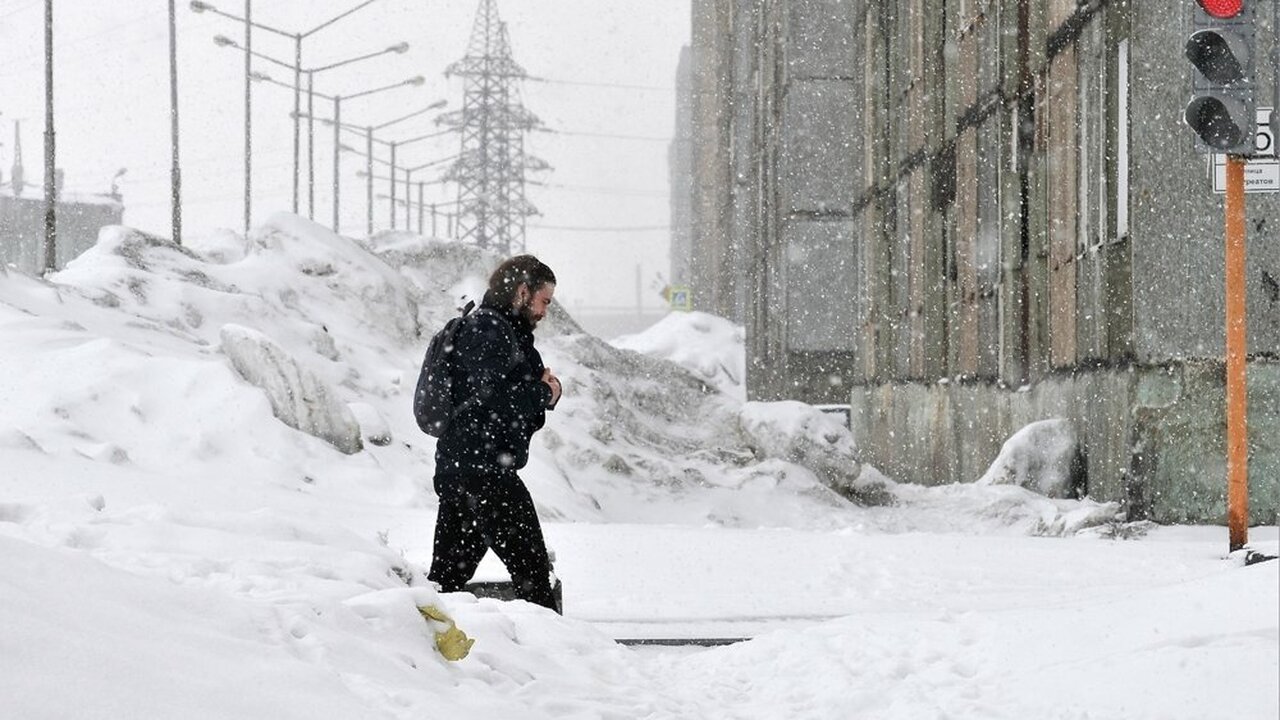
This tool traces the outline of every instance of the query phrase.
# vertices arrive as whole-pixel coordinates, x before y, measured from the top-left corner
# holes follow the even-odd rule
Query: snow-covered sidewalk
[[[438,656],[413,604],[433,593],[406,587],[386,568],[399,558],[415,577],[431,530],[422,513],[401,512],[389,530],[390,549],[324,523],[253,513],[240,519],[142,508],[116,512],[85,508],[78,523],[63,508],[62,522],[46,526],[40,506],[9,506],[1,529],[42,543],[0,537],[0,606],[4,606],[0,681],[7,717],[24,718],[884,718],[1198,719],[1212,717],[1267,718],[1276,716],[1280,645],[1278,563],[1244,567],[1221,552],[1221,528],[1159,528],[1142,540],[770,529],[739,529],[638,525],[550,524],[547,530],[566,589],[566,618],[527,605],[449,595],[438,598],[477,642],[468,658],[453,664]],[[631,650],[612,641],[623,637],[755,636],[750,642],[698,651]],[[1275,528],[1254,528],[1255,544],[1275,549]]]

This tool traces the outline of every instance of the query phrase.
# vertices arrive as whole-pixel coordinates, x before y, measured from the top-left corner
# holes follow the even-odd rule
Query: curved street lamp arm
[[[245,23],[245,18],[223,11],[212,5],[204,2],[197,1],[190,3],[191,10],[198,13],[207,11],[231,20],[241,23]],[[298,35],[270,26],[254,21],[250,20],[249,24],[253,27],[259,29],[292,39],[296,39]]]
[[[393,125],[412,118],[443,107],[447,104],[447,100],[440,100],[422,109],[377,125],[373,126],[374,131],[381,130]]]
[[[299,37],[305,38],[331,25],[344,18],[369,5],[377,0],[365,0],[364,2],[316,26],[309,30],[299,34]]]
[[[416,85],[421,84],[422,79],[420,75],[410,79],[348,95],[340,96],[342,100],[349,100],[374,94],[380,92],[408,85]]]
[[[446,200],[448,201],[424,202],[420,204],[424,207],[430,207],[443,208],[461,204],[456,200]],[[415,200],[411,199],[406,202],[404,199],[397,198],[396,203],[401,206],[408,205],[412,207],[418,207],[419,203]],[[376,196],[376,199],[383,200],[389,200],[390,196],[385,193],[381,193]],[[376,177],[373,179],[386,181],[388,178]],[[431,184],[431,181],[423,181],[423,184]],[[362,174],[361,177],[366,177]]]
[[[345,144],[339,144],[340,150],[368,158],[365,152]],[[370,161],[390,167],[393,165],[390,162],[374,156]],[[357,174],[362,177],[364,176],[363,171],[358,171]]]
[[[443,164],[454,161],[460,157],[460,153],[452,156],[432,161],[410,168],[404,168],[404,170],[411,173],[426,168]]]
[[[312,68],[303,68],[304,72],[316,73],[364,60],[374,58],[395,51],[390,48],[386,48],[381,50],[369,53],[326,65]]]
[[[447,129],[426,134],[404,140],[396,141],[395,143],[399,148],[422,140],[440,136],[451,133],[457,132],[458,128],[447,128]]]
[[[292,63],[288,63],[258,52],[259,51],[248,51],[253,56],[294,72],[295,67]]]
[[[251,80],[273,84],[292,91],[297,90],[293,84],[280,81],[259,72],[254,72],[249,75]],[[311,91],[310,94],[319,98],[330,101],[334,100],[333,96],[316,91]],[[305,119],[309,117],[306,113],[296,113],[299,118]],[[315,119],[328,123],[333,121],[316,117]],[[291,110],[290,114],[291,118],[295,114]]]
[[[288,63],[259,52],[255,50],[247,50],[241,45],[222,36],[216,36],[215,43],[221,46],[232,47],[253,56],[289,70],[293,72],[296,68],[292,63]]]

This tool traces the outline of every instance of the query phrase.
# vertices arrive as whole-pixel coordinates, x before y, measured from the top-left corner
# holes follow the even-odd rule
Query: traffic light
[[[1192,27],[1185,46],[1185,55],[1195,68],[1192,79],[1192,98],[1184,111],[1184,121],[1196,134],[1204,149],[1213,152],[1247,156],[1254,154],[1256,127],[1255,74],[1256,64],[1255,5],[1259,0],[1194,0]]]

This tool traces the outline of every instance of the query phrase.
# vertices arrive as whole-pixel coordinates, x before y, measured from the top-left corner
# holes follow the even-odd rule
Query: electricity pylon
[[[506,25],[499,18],[495,0],[481,0],[466,56],[446,69],[446,75],[462,77],[466,79],[463,109],[440,117],[440,124],[461,129],[462,148],[459,157],[444,174],[444,180],[458,183],[458,238],[507,254],[524,251],[525,218],[539,213],[525,195],[525,173],[550,169],[544,161],[526,154],[524,148],[525,134],[541,126],[541,121],[521,104],[518,85],[528,74],[513,60]]]

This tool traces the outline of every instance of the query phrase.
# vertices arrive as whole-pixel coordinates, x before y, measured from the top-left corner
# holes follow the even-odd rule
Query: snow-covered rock
[[[839,420],[811,405],[795,401],[746,402],[739,413],[740,426],[748,444],[759,456],[783,459],[803,466],[814,472],[828,487],[847,495],[855,494],[855,483],[861,470],[851,433]]]
[[[266,391],[274,416],[289,426],[324,440],[347,455],[361,451],[360,427],[350,409],[340,401],[320,377],[302,365],[263,333],[243,326],[228,324],[221,328],[221,347],[235,369],[245,380]]]
[[[1074,428],[1068,420],[1057,418],[1034,422],[1020,429],[1004,443],[1000,452],[987,471],[975,484],[982,485],[1015,485],[1052,498],[1068,498],[1076,496],[1077,482],[1077,442]]]

